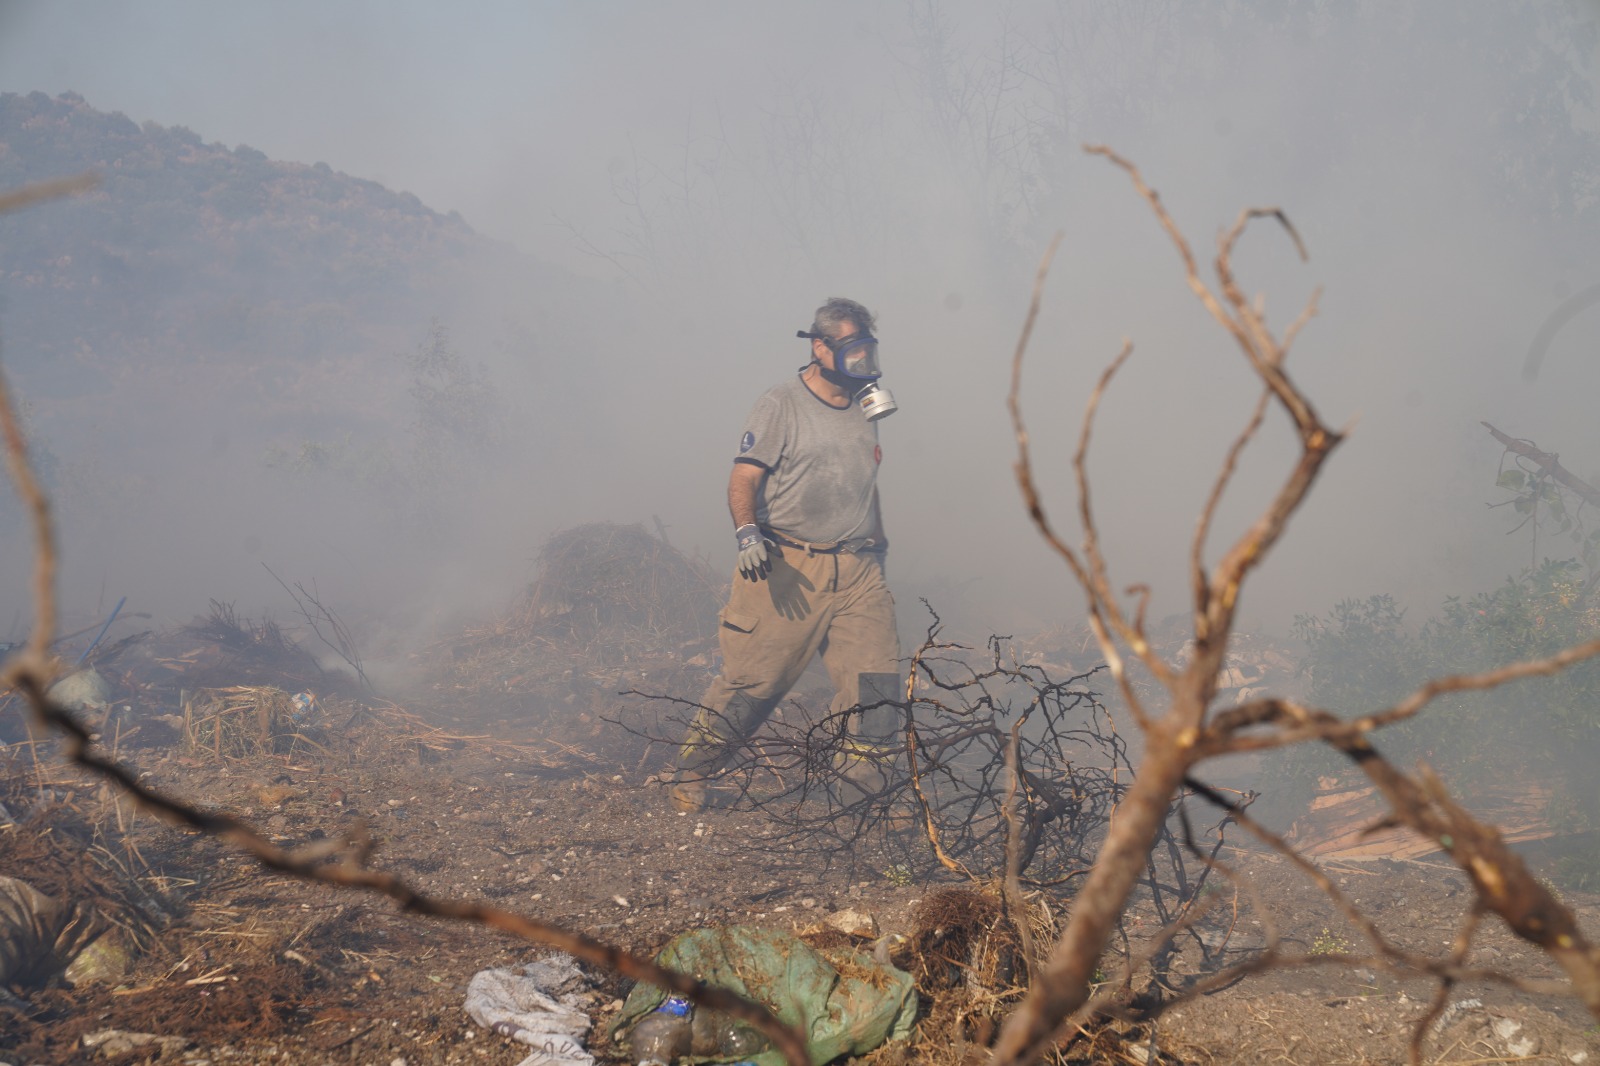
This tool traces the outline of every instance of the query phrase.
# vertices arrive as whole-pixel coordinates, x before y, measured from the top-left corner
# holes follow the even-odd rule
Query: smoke
[[[322,583],[327,597],[418,620],[513,595],[545,535],[587,521],[663,521],[677,546],[731,563],[724,478],[753,398],[806,360],[794,333],[827,295],[859,298],[879,314],[885,368],[902,410],[882,426],[890,576],[907,617],[922,594],[978,631],[1076,620],[1081,610],[1066,575],[1027,524],[1010,473],[1015,449],[1003,404],[1036,260],[1055,231],[1065,236],[1024,373],[1024,404],[1050,515],[1069,531],[1076,511],[1067,467],[1088,389],[1126,336],[1136,354],[1103,406],[1091,472],[1116,581],[1153,584],[1156,616],[1184,609],[1186,543],[1219,461],[1257,395],[1243,358],[1190,294],[1171,244],[1121,173],[1077,146],[1103,141],[1140,165],[1208,269],[1215,236],[1244,206],[1281,205],[1307,243],[1309,264],[1271,223],[1255,223],[1237,258],[1241,281],[1286,326],[1320,286],[1320,307],[1290,365],[1329,420],[1354,430],[1246,600],[1247,623],[1272,627],[1343,597],[1387,590],[1426,609],[1446,594],[1490,586],[1528,561],[1528,543],[1487,507],[1499,450],[1477,424],[1484,418],[1557,452],[1581,475],[1600,468],[1600,441],[1587,398],[1596,395],[1600,314],[1576,315],[1551,341],[1535,381],[1520,374],[1530,342],[1561,301],[1600,280],[1594,98],[1596,18],[1592,4],[1372,4],[1291,14],[1235,3],[1050,4],[1041,0],[991,10],[929,2],[725,7],[693,20],[664,4],[502,5],[463,16],[428,5],[279,4],[246,10],[198,3],[16,3],[0,8],[0,91],[80,91],[92,105],[406,189],[545,266],[480,279],[446,308],[418,307],[362,365],[362,387],[323,390],[301,441],[378,443],[403,458],[411,410],[403,359],[442,309],[455,344],[505,399],[507,426],[490,451],[470,456],[426,538],[396,526],[394,493],[352,489],[355,444],[328,470],[295,480],[261,461],[270,441],[238,439],[228,414],[166,403],[96,427],[40,418],[42,432],[96,500],[79,511],[66,567],[73,606],[82,611],[130,590],[175,612],[214,598],[277,603],[261,562]],[[1250,520],[1289,463],[1282,426],[1272,423],[1240,471],[1214,538],[1214,552]],[[118,465],[133,436],[142,466]]]

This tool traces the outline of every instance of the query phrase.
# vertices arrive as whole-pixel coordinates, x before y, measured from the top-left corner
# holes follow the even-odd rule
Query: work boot
[[[842,743],[841,750],[833,757],[833,765],[840,784],[850,786],[839,798],[848,799],[852,791],[858,794],[857,799],[878,795],[889,786],[894,769],[894,752],[879,745],[847,737]]]
[[[669,795],[674,808],[683,814],[697,814],[704,810],[707,804],[707,786],[704,779],[697,775],[684,774],[670,788]]]
[[[903,773],[896,760],[897,750],[853,739],[846,741],[844,750],[836,756],[834,763],[838,777],[832,790],[835,798],[842,804],[848,805],[879,796],[902,781]],[[878,817],[886,829],[897,833],[910,828],[916,823],[909,806],[913,802],[908,794],[888,798],[888,807]]]

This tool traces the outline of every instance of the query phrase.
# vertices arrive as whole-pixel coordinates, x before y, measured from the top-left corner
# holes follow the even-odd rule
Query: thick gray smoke
[[[1019,629],[1079,617],[1069,579],[1026,523],[1010,473],[1014,445],[1003,402],[1035,264],[1053,232],[1064,236],[1024,376],[1024,403],[1051,515],[1066,526],[1075,512],[1067,466],[1088,389],[1126,336],[1136,354],[1104,405],[1093,457],[1096,499],[1118,583],[1151,582],[1158,615],[1183,609],[1186,542],[1219,460],[1257,395],[1244,361],[1187,290],[1173,247],[1121,173],[1078,147],[1103,142],[1139,164],[1206,265],[1217,233],[1245,206],[1283,206],[1312,254],[1302,265],[1282,231],[1259,222],[1241,247],[1239,275],[1283,327],[1321,286],[1320,315],[1303,333],[1292,366],[1327,418],[1355,430],[1247,600],[1247,620],[1268,627],[1346,596],[1386,591],[1427,608],[1443,594],[1491,586],[1528,561],[1529,546],[1488,503],[1499,452],[1478,421],[1538,440],[1584,476],[1600,469],[1600,438],[1590,401],[1600,390],[1600,309],[1575,316],[1552,340],[1535,381],[1522,376],[1530,342],[1563,300],[1600,281],[1600,129],[1595,104],[1600,16],[1589,2],[1278,5],[1235,2],[724,5],[691,17],[674,4],[488,5],[460,15],[434,5],[40,3],[0,4],[0,92],[81,92],[91,106],[388,184],[545,264],[567,300],[495,279],[446,307],[415,306],[360,369],[366,385],[324,395],[303,437],[338,441],[340,424],[411,426],[405,361],[437,314],[503,403],[504,433],[451,484],[453,516],[426,542],[398,538],[383,507],[327,478],[297,497],[262,457],[296,441],[238,439],[229,413],[188,411],[180,388],[162,410],[123,411],[124,421],[87,427],[41,405],[39,429],[63,462],[96,463],[110,505],[72,539],[65,585],[77,611],[126,592],[159,610],[196,610],[209,597],[283,606],[257,564],[268,559],[376,610],[415,616],[508,595],[549,532],[588,521],[664,521],[675,542],[726,566],[733,552],[722,492],[739,425],[753,397],[806,359],[793,334],[825,296],[850,295],[879,312],[885,371],[903,410],[884,425],[883,492],[903,613],[925,594],[968,629]],[[1238,531],[1288,465],[1278,425],[1243,466],[1217,537]],[[20,559],[7,551],[5,594],[20,589]],[[133,438],[140,468],[117,465]]]

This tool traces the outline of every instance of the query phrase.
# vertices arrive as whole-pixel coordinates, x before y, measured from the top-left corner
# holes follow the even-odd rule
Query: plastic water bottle
[[[677,996],[669,996],[660,1006],[637,1022],[629,1033],[628,1040],[632,1060],[640,1066],[671,1066],[671,1062],[690,1053],[692,1037],[692,1006],[687,1000]]]
[[[759,1031],[749,1027],[735,1024],[730,1026],[719,1041],[719,1052],[723,1055],[737,1055],[747,1058],[768,1050],[770,1046],[770,1040]]]
[[[762,1033],[737,1021],[730,1016],[716,1010],[699,1010],[693,1016],[691,1050],[696,1057],[735,1058],[748,1058],[768,1049],[771,1043]]]

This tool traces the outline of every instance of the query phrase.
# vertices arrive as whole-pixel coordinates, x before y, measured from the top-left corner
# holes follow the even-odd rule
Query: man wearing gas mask
[[[811,360],[793,378],[765,392],[746,419],[729,482],[729,502],[738,548],[737,570],[719,630],[723,664],[685,738],[671,797],[679,810],[694,812],[707,803],[706,780],[725,767],[738,745],[761,725],[819,653],[834,685],[833,713],[867,705],[852,727],[861,766],[844,768],[854,778],[868,765],[871,752],[887,746],[899,725],[894,706],[871,707],[900,697],[899,650],[893,603],[883,572],[887,546],[875,482],[881,461],[877,422],[897,409],[891,394],[881,386],[873,316],[861,303],[834,297],[817,309],[811,328],[796,335],[810,341]]]

